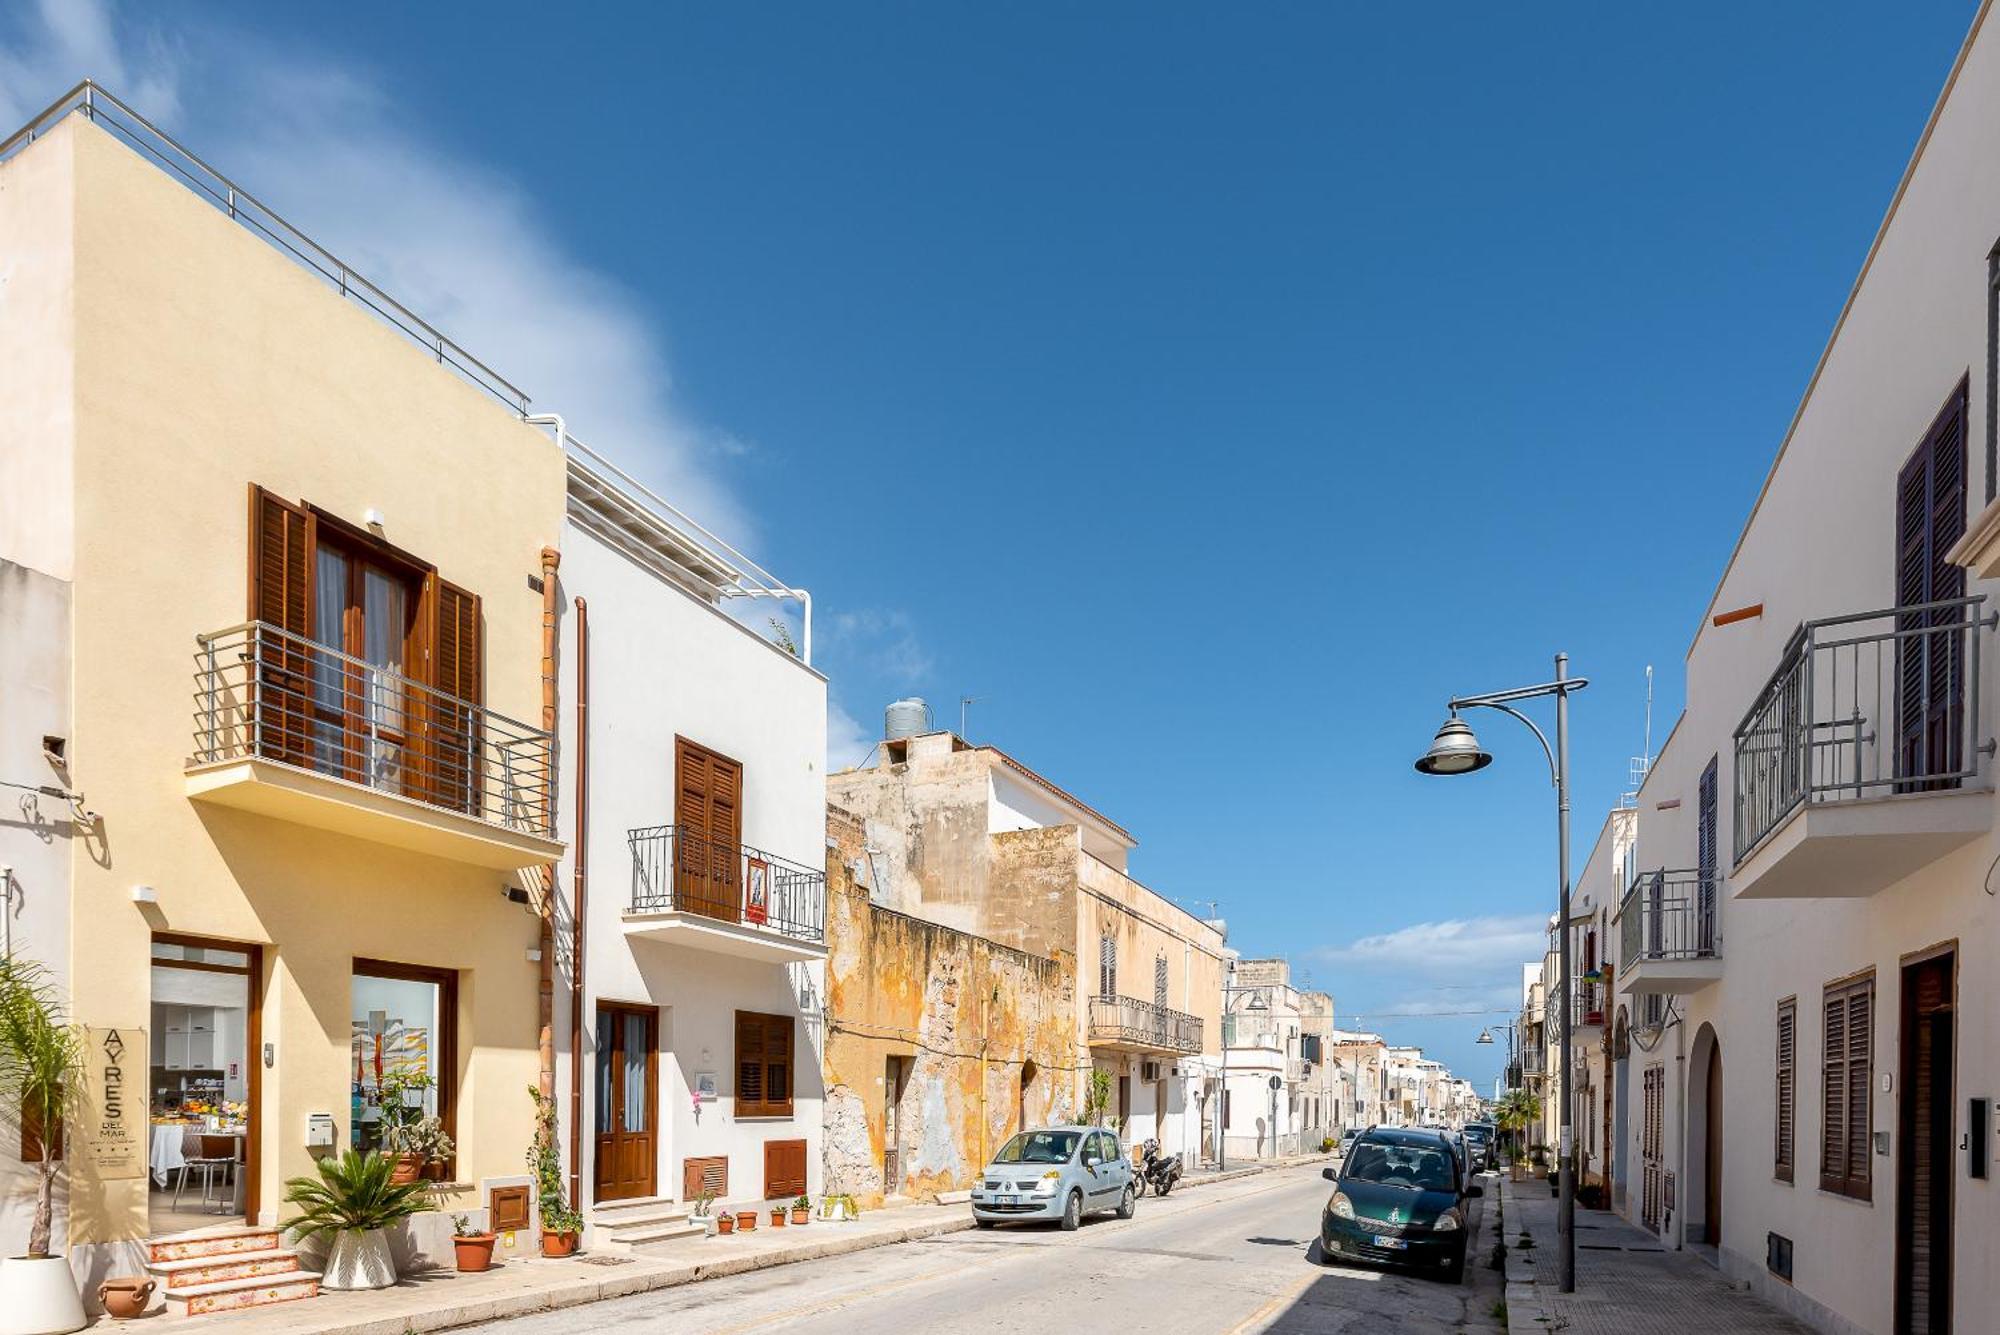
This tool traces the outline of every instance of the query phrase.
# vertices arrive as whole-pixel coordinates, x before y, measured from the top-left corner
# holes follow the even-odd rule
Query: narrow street
[[[1328,1188],[1313,1164],[1142,1202],[1133,1221],[1099,1216],[1073,1235],[1035,1226],[964,1232],[834,1259],[775,1269],[479,1327],[493,1335],[566,1335],[580,1326],[630,1335],[658,1331],[723,1333],[809,1326],[819,1330],[980,1331],[1116,1330],[1137,1322],[1150,1332],[1454,1331],[1486,1324],[1502,1286],[1482,1262],[1488,1238],[1482,1226],[1472,1236],[1474,1263],[1462,1284],[1370,1270],[1320,1267],[1309,1257]]]

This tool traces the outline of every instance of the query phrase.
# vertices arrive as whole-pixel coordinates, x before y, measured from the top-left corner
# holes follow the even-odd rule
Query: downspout
[[[570,1150],[570,1191],[573,1208],[580,1203],[582,1120],[582,1058],[585,973],[588,806],[588,773],[589,643],[587,603],[581,596],[574,599],[576,630],[576,719],[574,744],[575,824],[573,849],[572,982],[570,1025],[571,1072],[570,1089],[570,1112],[572,1131]]]
[[[553,1004],[554,982],[553,936],[554,895],[559,868],[553,863],[544,866],[539,909],[538,1022],[538,1088],[543,1097],[553,1099],[555,1086],[555,1059],[553,1041]],[[541,683],[542,687],[541,726],[553,738],[558,720],[559,683],[557,677],[558,637],[556,573],[560,558],[558,550],[545,546],[540,552],[540,577],[543,602]],[[545,828],[552,832],[556,829],[556,768],[552,766],[542,799]]]
[[[1673,1227],[1674,1245],[1677,1250],[1685,1249],[1686,1239],[1684,1201],[1688,1194],[1688,1154],[1689,1084],[1687,1070],[1686,1035],[1685,1023],[1675,1022],[1676,1052],[1675,1059],[1680,1109],[1678,1132],[1678,1187],[1675,1194]],[[1720,1251],[1718,1245],[1718,1267],[1720,1263]]]

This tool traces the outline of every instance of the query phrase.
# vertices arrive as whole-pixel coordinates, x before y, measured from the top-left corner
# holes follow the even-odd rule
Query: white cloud
[[[827,716],[827,763],[829,772],[858,766],[875,744],[875,736],[867,729],[863,728],[839,702],[829,698]]]
[[[913,621],[904,611],[865,609],[839,612],[827,618],[825,633],[829,650],[889,680],[897,689],[912,688],[922,683],[934,667],[933,660],[919,638]]]
[[[563,412],[574,434],[616,460],[739,547],[753,543],[745,508],[717,478],[720,463],[749,449],[742,440],[690,420],[675,404],[660,334],[637,296],[569,251],[556,233],[555,202],[532,195],[526,183],[473,161],[425,133],[424,111],[382,88],[371,70],[341,66],[308,49],[280,46],[219,26],[175,36],[153,25],[180,10],[117,10],[103,0],[43,0],[37,12],[0,25],[0,111],[9,132],[84,76],[96,78],[306,233],[533,397],[537,410]]]
[[[1345,946],[1325,949],[1316,956],[1330,963],[1373,970],[1406,970],[1432,977],[1464,977],[1510,970],[1517,979],[1519,963],[1542,958],[1546,943],[1547,919],[1539,914],[1462,918],[1420,923],[1385,933],[1363,937]]]

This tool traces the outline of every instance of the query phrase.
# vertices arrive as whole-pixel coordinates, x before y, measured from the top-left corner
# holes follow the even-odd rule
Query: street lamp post
[[[1430,750],[1414,764],[1421,773],[1446,776],[1473,772],[1491,764],[1492,756],[1480,748],[1470,726],[1457,716],[1461,710],[1477,707],[1492,708],[1515,718],[1533,733],[1547,757],[1557,798],[1559,853],[1559,961],[1558,1034],[1560,1053],[1559,1192],[1560,1292],[1575,1291],[1574,1197],[1572,1079],[1570,1049],[1572,975],[1569,921],[1571,899],[1568,766],[1568,697],[1588,684],[1587,679],[1569,677],[1567,654],[1555,655],[1555,680],[1538,685],[1448,700],[1449,717],[1436,734]],[[1555,697],[1555,742],[1552,748],[1549,739],[1529,717],[1513,707],[1514,702],[1547,696]]]
[[[1514,1022],[1502,1022],[1485,1027],[1476,1042],[1479,1045],[1493,1045],[1492,1029],[1497,1028],[1505,1030],[1507,1034],[1508,1046],[1507,1064],[1503,1074],[1504,1088],[1511,1089],[1518,1087],[1515,1077],[1516,1063],[1515,1043],[1517,1026]]]

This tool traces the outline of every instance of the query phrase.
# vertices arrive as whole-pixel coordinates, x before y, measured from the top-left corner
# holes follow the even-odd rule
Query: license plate
[[[1401,1238],[1383,1235],[1374,1235],[1373,1244],[1380,1248],[1396,1250],[1407,1249],[1407,1241]]]
[[[1016,1195],[1007,1194],[995,1196],[995,1203],[1004,1206],[1011,1206],[1018,1205],[1020,1198]]]

